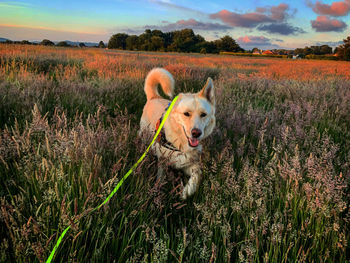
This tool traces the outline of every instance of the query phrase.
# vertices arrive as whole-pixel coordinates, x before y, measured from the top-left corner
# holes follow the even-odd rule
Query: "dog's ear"
[[[213,81],[209,76],[206,83],[202,89],[199,93],[199,96],[201,96],[207,99],[211,104],[215,105],[215,95]]]

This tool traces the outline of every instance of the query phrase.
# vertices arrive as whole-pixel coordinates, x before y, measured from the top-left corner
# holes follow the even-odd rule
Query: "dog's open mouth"
[[[199,140],[196,138],[191,138],[187,136],[186,132],[184,127],[183,126],[183,130],[186,137],[187,137],[189,146],[193,147],[197,147],[199,144]]]
[[[197,147],[199,144],[199,140],[195,138],[188,138],[188,142],[191,147]]]

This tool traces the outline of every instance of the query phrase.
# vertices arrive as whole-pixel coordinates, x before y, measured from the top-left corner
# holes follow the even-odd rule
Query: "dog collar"
[[[163,129],[162,129],[159,134],[157,140],[158,143],[162,146],[170,150],[175,151],[179,151],[172,143],[166,140],[166,137]],[[161,117],[157,122],[156,124],[155,131],[157,131],[161,122],[162,122],[164,113],[163,113]],[[170,105],[170,103],[169,103],[164,112],[166,112]]]

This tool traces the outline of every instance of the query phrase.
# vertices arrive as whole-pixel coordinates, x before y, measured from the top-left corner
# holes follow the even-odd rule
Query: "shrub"
[[[100,41],[98,45],[99,48],[105,48],[106,47],[103,41]]]
[[[40,43],[40,45],[49,46],[54,46],[55,45],[54,42],[51,41],[47,39],[43,39]]]
[[[72,46],[65,41],[61,41],[57,43],[57,46],[62,47],[68,47]]]

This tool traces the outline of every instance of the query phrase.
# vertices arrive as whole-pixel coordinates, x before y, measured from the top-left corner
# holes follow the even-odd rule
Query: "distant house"
[[[257,55],[261,55],[261,50],[255,50],[255,52],[254,50],[252,54]]]
[[[299,54],[297,55],[293,55],[293,57],[291,58],[296,59],[302,59],[303,56]]]
[[[262,52],[262,55],[275,55],[273,54],[275,53],[270,50],[264,50],[266,51]]]

